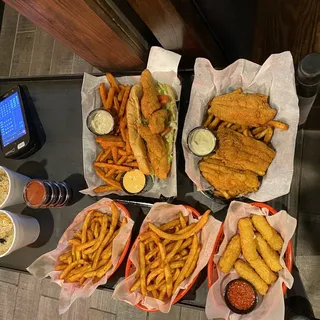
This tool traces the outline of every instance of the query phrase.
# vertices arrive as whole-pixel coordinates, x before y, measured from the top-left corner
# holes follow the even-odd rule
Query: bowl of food
[[[126,289],[130,292],[140,292],[142,296],[149,296],[164,302],[168,302],[175,293],[179,290],[179,292],[173,301],[174,304],[181,300],[191,288],[198,277],[198,273],[192,280],[185,289],[181,290],[178,288],[184,279],[188,279],[196,268],[201,248],[194,236],[190,233],[192,228],[196,228],[196,235],[201,230],[208,220],[210,211],[201,216],[199,212],[193,208],[188,206],[183,206],[190,212],[194,218],[200,218],[197,223],[188,225],[188,216],[184,216],[180,213],[178,218],[156,227],[151,223],[149,223],[149,229],[139,235],[133,245],[126,265],[125,276],[127,278],[137,270],[130,258],[133,250],[138,249],[139,253],[139,262],[140,274],[132,285]],[[149,309],[140,302],[135,305],[141,310],[149,312],[158,312],[158,309]],[[169,262],[171,274],[164,265],[164,271],[159,267],[163,261]],[[145,285],[141,285],[141,270],[144,270],[142,275],[146,280]],[[149,250],[148,245],[154,241],[155,246]]]
[[[38,221],[32,217],[27,216],[13,213],[5,210],[0,210],[0,258],[8,255],[12,252],[30,244],[36,241],[39,235],[40,231],[40,227]]]
[[[280,263],[280,257],[279,253],[283,245],[283,240],[279,234],[268,222],[264,215],[251,214],[253,216],[239,219],[238,224],[238,233],[231,238],[219,261],[217,266],[214,261],[214,256],[218,253],[224,238],[223,224],[222,224],[209,261],[207,269],[208,273],[208,286],[209,288],[219,279],[217,267],[227,276],[234,269],[239,277],[250,283],[254,288],[261,299],[267,294],[270,287],[277,279],[279,271],[283,269]],[[287,268],[291,273],[293,261],[292,243],[290,239],[283,258]],[[260,208],[268,209],[269,214],[273,215],[277,213],[273,208],[263,203],[253,203],[250,205]],[[282,289],[284,295],[287,289],[286,285],[283,283]],[[225,291],[220,294],[225,297]],[[247,244],[244,247],[243,243]]]
[[[24,203],[23,192],[26,185],[30,180],[30,178],[16,172],[10,170],[0,165],[0,209],[10,206]]]

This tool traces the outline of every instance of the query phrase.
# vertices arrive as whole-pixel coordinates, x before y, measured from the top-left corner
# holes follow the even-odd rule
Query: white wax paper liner
[[[109,84],[105,76],[97,77],[84,73],[83,82],[81,92],[82,102],[83,144],[83,153],[84,175],[88,188],[81,191],[84,194],[96,196],[93,189],[101,185],[105,184],[97,175],[92,164],[101,150],[100,146],[95,141],[95,136],[91,133],[87,127],[86,122],[87,117],[91,111],[101,107],[101,99],[98,90],[100,83],[105,83],[109,89]],[[177,69],[181,56],[175,53],[159,47],[152,47],[149,55],[147,68],[151,71],[153,77],[156,81],[170,85],[174,90],[176,94],[176,100],[180,100],[181,88],[181,83],[177,76]],[[158,198],[162,195],[166,197],[172,197],[177,195],[177,181],[176,158],[176,144],[177,130],[176,128],[174,140],[173,157],[171,167],[168,177],[164,180],[155,179],[153,186],[150,190],[141,194],[141,196],[146,197]],[[140,82],[140,76],[125,76],[116,78],[120,84],[131,85],[131,86]],[[127,195],[126,193],[122,191],[116,191],[101,193],[98,196],[104,196],[111,193],[121,195]],[[177,126],[178,129],[178,116],[176,116]]]
[[[276,155],[262,180],[259,190],[246,196],[251,200],[265,202],[289,193],[292,179],[296,136],[299,117],[298,99],[296,93],[293,59],[290,52],[285,52],[271,55],[262,66],[244,59],[239,59],[223,70],[215,70],[207,59],[201,58],[196,59],[194,68],[195,76],[191,92],[190,101],[183,129],[182,142],[185,160],[185,170],[190,179],[194,182],[198,190],[212,189],[208,182],[202,177],[197,164],[201,158],[194,156],[187,148],[187,134],[194,128],[201,125],[207,110],[207,106],[213,97],[230,92],[240,87],[246,92],[261,93],[269,96],[269,103],[277,112],[275,119],[286,123],[290,126],[288,132],[275,129],[271,143],[276,151]]]
[[[138,292],[130,292],[129,290],[135,281],[135,277],[136,271],[119,283],[116,287],[113,296],[114,299],[124,301],[132,305],[136,305],[140,302],[150,310],[155,309],[167,314],[169,312],[175,298],[180,290],[188,287],[188,286],[196,276],[207,264],[213,249],[214,244],[220,228],[221,222],[210,216],[208,222],[202,229],[200,239],[202,245],[197,265],[192,275],[187,279],[182,282],[178,289],[169,302],[165,302],[149,297],[144,297]],[[164,224],[177,218],[180,211],[185,216],[189,216],[189,223],[198,221],[198,219],[193,218],[192,213],[182,205],[173,205],[165,203],[155,203],[152,207],[145,219],[140,229],[140,234],[148,229],[148,223],[151,222],[157,226]],[[138,245],[130,253],[129,257],[136,268],[139,264]]]
[[[67,241],[73,238],[74,234],[80,230],[83,224],[85,218],[89,211],[93,210],[97,210],[101,212],[105,212],[111,215],[110,203],[113,201],[107,198],[103,198],[96,203],[87,207],[78,214],[62,236],[56,249],[43,255],[33,262],[27,269],[32,275],[40,279],[50,276],[52,281],[61,286],[61,291],[59,301],[59,314],[65,313],[70,307],[73,302],[78,298],[85,298],[90,297],[98,286],[103,285],[107,282],[108,277],[113,274],[120,258],[122,254],[127,241],[131,236],[131,232],[134,224],[133,219],[128,218],[125,213],[122,209],[118,207],[119,213],[119,218],[127,217],[128,219],[128,223],[121,227],[118,235],[114,238],[112,248],[112,258],[113,267],[97,282],[93,284],[92,280],[87,281],[81,286],[71,283],[65,283],[61,280],[59,278],[61,271],[55,271],[54,269],[57,264],[60,264],[58,258],[70,245]]]
[[[220,247],[219,251],[214,257],[215,264],[217,264],[231,238],[237,233],[237,228],[238,220],[242,218],[248,217],[254,214],[261,215],[265,215],[267,220],[273,228],[275,228],[284,240],[284,244],[280,256],[280,262],[283,268],[279,273],[279,277],[275,283],[270,287],[267,295],[263,298],[262,303],[252,312],[247,315],[240,315],[232,313],[226,305],[221,292],[221,283],[226,274],[222,273],[218,267],[218,280],[213,284],[209,290],[207,298],[205,311],[208,319],[220,318],[236,320],[240,319],[251,320],[269,320],[273,319],[277,320],[284,319],[284,313],[285,311],[282,287],[283,282],[288,288],[292,287],[294,279],[285,264],[283,257],[288,245],[288,243],[294,234],[297,222],[295,218],[291,217],[287,212],[283,210],[273,215],[268,215],[269,211],[265,208],[261,209],[246,203],[233,201],[230,205],[223,227],[225,237]],[[239,277],[233,268],[229,280]]]

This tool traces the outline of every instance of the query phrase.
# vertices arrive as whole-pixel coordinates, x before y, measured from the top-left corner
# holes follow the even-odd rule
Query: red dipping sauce
[[[256,299],[256,295],[255,291],[251,285],[245,281],[238,279],[229,283],[225,294],[228,301],[234,309],[245,312],[254,306]],[[234,311],[236,310],[231,310]]]
[[[43,204],[44,201],[46,197],[46,189],[43,183],[39,181],[32,181],[27,184],[25,191],[25,200],[33,206],[37,207]]]

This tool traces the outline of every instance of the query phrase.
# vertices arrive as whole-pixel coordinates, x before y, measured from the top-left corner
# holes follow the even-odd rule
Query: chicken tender
[[[166,109],[162,109],[155,111],[151,116],[149,122],[149,127],[152,133],[154,134],[158,134],[163,132],[166,128],[166,121],[168,117],[168,113]]]
[[[239,235],[235,235],[230,241],[225,250],[222,256],[219,261],[218,265],[221,271],[225,273],[229,273],[233,266],[235,262],[238,258],[241,252],[240,236]]]
[[[268,290],[268,286],[259,276],[252,267],[245,262],[239,259],[235,262],[235,263],[234,267],[239,276],[250,282],[256,289],[261,295],[266,295],[266,294]]]
[[[141,77],[141,82],[143,89],[143,96],[141,100],[141,110],[144,117],[148,120],[150,119],[153,113],[161,108],[161,106],[158,100],[158,96],[154,81],[150,72],[148,69],[147,69],[142,72]]]
[[[166,179],[168,174],[170,170],[170,166],[168,158],[167,148],[165,142],[161,136],[157,134],[153,134],[150,130],[149,127],[141,125],[139,128],[139,132],[142,138],[146,141],[147,145],[148,154],[150,161],[152,167],[156,176],[160,179]]]
[[[273,250],[277,251],[281,251],[283,244],[283,240],[279,234],[277,232],[268,222],[264,216],[260,215],[253,215],[251,219],[254,225],[254,226],[262,236],[267,242]]]
[[[254,234],[256,235],[256,241],[257,249],[260,254],[268,266],[272,271],[276,272],[281,271],[282,267],[280,263],[280,257],[278,253],[272,249],[259,233]]]
[[[238,225],[240,236],[242,252],[245,259],[250,263],[250,261],[260,258],[257,251],[253,226],[251,221],[250,218],[243,218],[238,221]]]

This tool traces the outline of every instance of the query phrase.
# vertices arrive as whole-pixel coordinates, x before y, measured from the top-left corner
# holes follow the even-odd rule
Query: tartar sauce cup
[[[187,139],[187,145],[189,150],[195,155],[200,157],[204,157],[209,155],[214,152],[216,145],[216,138],[212,131],[211,132],[208,128],[201,126],[197,127],[196,127],[189,132]]]
[[[101,108],[97,109],[95,109],[89,113],[86,123],[89,130],[94,134],[99,136],[109,134],[114,128],[114,119],[111,113],[105,109]]]

